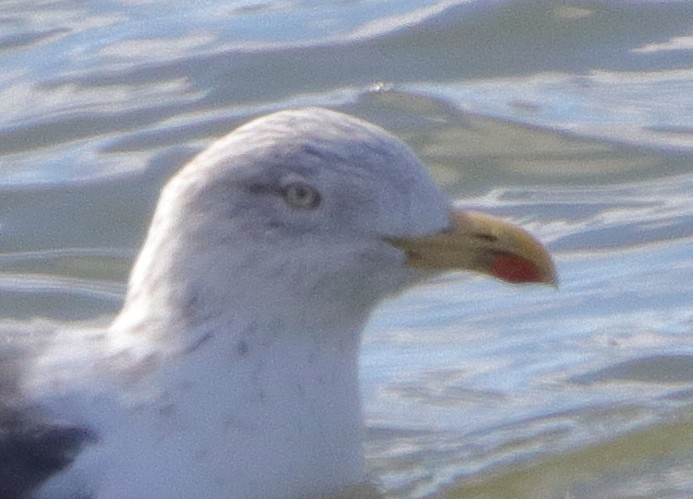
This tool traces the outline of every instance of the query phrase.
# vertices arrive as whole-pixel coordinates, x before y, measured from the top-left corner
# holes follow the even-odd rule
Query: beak
[[[409,238],[393,237],[385,239],[392,245],[404,251],[406,256],[406,262],[409,267],[432,270],[466,270],[486,274],[511,283],[539,283],[557,287],[558,281],[554,264],[549,254],[542,244],[522,228],[492,216],[476,212],[453,209],[450,216],[452,226],[447,230],[430,236]]]

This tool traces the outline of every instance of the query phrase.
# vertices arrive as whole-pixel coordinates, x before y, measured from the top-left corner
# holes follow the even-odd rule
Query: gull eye
[[[311,186],[304,183],[296,182],[287,185],[283,191],[283,196],[286,203],[293,207],[300,208],[315,208],[320,205],[321,199],[319,192]]]

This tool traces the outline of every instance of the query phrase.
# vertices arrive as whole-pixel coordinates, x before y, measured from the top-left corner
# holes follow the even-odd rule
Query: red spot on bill
[[[497,253],[494,257],[491,266],[491,271],[494,276],[505,281],[513,283],[521,283],[542,282],[542,277],[536,265],[532,262],[522,257],[507,253]]]

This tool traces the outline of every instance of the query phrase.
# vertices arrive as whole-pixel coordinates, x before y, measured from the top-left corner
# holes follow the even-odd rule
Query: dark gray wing
[[[64,424],[48,423],[25,411],[0,409],[0,499],[16,499],[29,497],[32,491],[51,475],[64,469],[72,462],[84,445],[96,441],[96,434],[85,428]]]
[[[18,384],[22,368],[29,364],[55,332],[56,326],[46,322],[36,321],[25,323],[2,321],[0,325],[0,499],[12,499],[27,498],[44,481],[53,474],[66,469],[85,445],[97,439],[95,433],[85,428],[53,420],[38,410],[31,407],[24,399]]]

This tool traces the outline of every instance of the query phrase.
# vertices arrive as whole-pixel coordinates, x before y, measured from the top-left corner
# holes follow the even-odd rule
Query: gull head
[[[148,237],[131,276],[125,310],[131,327],[141,320],[149,321],[148,328],[169,337],[182,327],[188,332],[230,314],[238,315],[270,316],[285,329],[322,330],[329,326],[320,322],[324,317],[331,323],[362,321],[380,299],[425,276],[451,268],[483,272],[510,281],[555,283],[555,272],[550,258],[538,243],[522,229],[489,216],[453,209],[410,147],[378,126],[334,111],[313,108],[278,112],[252,121],[213,144],[174,176],[163,189]],[[299,310],[320,310],[320,314],[295,313]]]

